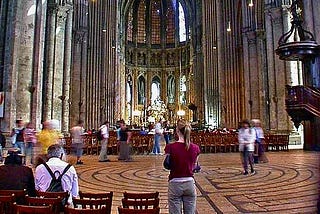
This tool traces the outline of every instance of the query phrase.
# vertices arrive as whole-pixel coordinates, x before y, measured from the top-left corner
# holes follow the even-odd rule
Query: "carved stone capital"
[[[65,22],[67,18],[69,13],[72,12],[73,7],[72,6],[72,5],[67,4],[63,6],[58,6],[57,9],[57,20],[59,24],[61,24],[65,23]]]
[[[82,44],[84,41],[85,37],[87,33],[87,30],[83,29],[79,29],[75,31],[74,32],[74,38],[76,43],[78,44]]]
[[[58,5],[55,3],[48,3],[47,8],[47,12],[49,15],[53,15],[57,13],[58,9]]]

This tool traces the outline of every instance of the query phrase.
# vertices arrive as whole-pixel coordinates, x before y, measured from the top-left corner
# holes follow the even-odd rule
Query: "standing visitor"
[[[164,121],[163,126],[163,134],[166,144],[169,144],[170,140],[170,134],[168,121]]]
[[[83,122],[82,120],[79,120],[77,126],[75,126],[71,129],[72,143],[72,153],[76,156],[77,160],[76,164],[83,164],[82,160],[81,159],[83,152],[83,137],[84,133]]]
[[[6,139],[1,130],[0,131],[0,162],[3,162],[3,149],[5,148],[6,144]]]
[[[119,133],[119,137],[118,141],[120,142],[119,150],[119,156],[118,160],[127,161],[132,161],[132,159],[130,155],[130,149],[131,133],[124,121],[125,120],[121,120],[119,121],[120,125]]]
[[[155,130],[154,141],[153,150],[152,154],[157,154],[161,155],[160,148],[160,143],[163,132],[161,121],[160,119],[156,124],[155,126]]]
[[[255,173],[253,166],[254,163],[253,158],[254,147],[255,139],[256,134],[254,129],[250,128],[250,124],[249,120],[243,120],[241,123],[241,127],[238,134],[239,148],[240,153],[241,151],[241,158],[243,166],[244,171],[243,173],[244,175],[248,175],[248,163],[249,163],[251,171],[251,175]]]
[[[193,176],[193,169],[195,169],[197,165],[198,157],[200,153],[200,149],[199,146],[190,142],[191,126],[184,119],[180,119],[177,123],[176,132],[178,139],[176,142],[166,145],[165,150],[166,155],[170,155],[170,170],[168,190],[168,196],[169,214],[178,214],[182,213],[189,214],[194,214],[196,209],[196,191],[195,182]]]
[[[16,127],[12,129],[11,135],[10,136],[12,137],[12,141],[13,147],[19,149],[22,155],[25,155],[25,150],[24,135],[24,131],[25,129],[23,120],[16,120]]]
[[[264,133],[262,128],[261,127],[261,121],[258,119],[253,119],[252,121],[256,134],[256,138],[255,142],[258,146],[258,158],[259,162],[266,163],[268,162],[268,160],[264,152],[264,146],[263,148],[264,138]]]
[[[41,148],[41,153],[37,158],[36,162],[36,166],[47,160],[47,151],[49,146],[59,143],[59,139],[60,137],[59,133],[55,130],[54,131],[53,125],[51,121],[44,121],[43,124],[42,130],[38,133],[37,138],[37,140]]]
[[[33,164],[34,162],[34,146],[36,143],[36,130],[35,130],[33,125],[30,121],[26,126],[24,133],[24,138],[26,145],[26,159],[30,159],[30,164]]]
[[[101,141],[101,149],[99,157],[99,162],[110,162],[110,161],[107,157],[107,147],[109,136],[109,127],[110,125],[108,121],[105,121],[99,129],[100,131],[101,129],[101,134],[103,139]]]

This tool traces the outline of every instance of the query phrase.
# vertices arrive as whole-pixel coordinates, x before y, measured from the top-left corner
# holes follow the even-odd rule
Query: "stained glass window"
[[[161,35],[160,31],[161,27],[160,22],[161,24],[161,17],[160,19],[161,13],[161,4],[160,0],[153,0],[151,3],[151,31],[152,35],[151,36],[151,40],[152,44],[160,44],[161,40]]]
[[[167,22],[166,29],[166,37],[167,43],[174,43],[175,41],[175,19],[174,8],[172,2],[173,1],[168,1],[168,7],[166,17],[166,24]]]
[[[128,15],[127,30],[127,40],[129,41],[133,41],[133,18],[132,11],[133,13],[133,8],[131,8]]]
[[[145,0],[141,0],[140,5],[139,3],[138,14],[138,24],[137,39],[138,43],[145,43],[146,41],[146,25],[145,21],[146,7]]]
[[[186,27],[185,16],[184,9],[179,1],[179,9],[178,7],[179,11],[179,34],[180,42],[182,42],[186,41],[187,36],[186,33]]]

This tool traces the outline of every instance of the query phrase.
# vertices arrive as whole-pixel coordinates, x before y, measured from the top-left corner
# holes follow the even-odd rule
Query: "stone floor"
[[[269,163],[259,164],[255,166],[257,173],[254,175],[244,176],[241,169],[239,154],[235,153],[213,154],[201,154],[200,161],[203,171],[195,175],[198,196],[197,201],[197,211],[199,214],[224,213],[316,213],[316,204],[318,196],[319,164],[318,155],[320,154],[315,152],[293,151],[283,152],[266,153],[269,159]],[[80,186],[80,190],[90,192],[113,191],[114,195],[112,213],[117,213],[117,207],[120,206],[123,191],[134,192],[160,191],[160,203],[161,213],[168,213],[167,198],[167,178],[169,172],[163,169],[162,164],[164,156],[134,156],[134,162],[118,162],[116,156],[110,156],[111,162],[99,163],[96,156],[84,156],[83,160],[85,164],[76,166],[79,177]]]

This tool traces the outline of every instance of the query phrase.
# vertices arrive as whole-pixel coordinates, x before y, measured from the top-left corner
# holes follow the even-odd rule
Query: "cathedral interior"
[[[275,133],[294,133],[299,126],[300,134],[304,136],[304,149],[318,149],[320,145],[319,133],[315,131],[319,128],[320,101],[320,59],[319,55],[320,31],[320,2],[315,0],[132,0],[1,0],[0,15],[0,67],[1,115],[0,122],[2,131],[9,131],[14,125],[16,119],[33,122],[39,130],[43,120],[54,119],[60,121],[61,131],[65,133],[80,119],[84,120],[86,129],[97,128],[105,120],[115,123],[118,119],[123,119],[130,125],[146,126],[150,122],[162,119],[168,120],[173,125],[178,118],[183,117],[200,126],[218,128],[237,128],[240,121],[245,118],[251,119],[256,118],[260,119],[265,130]],[[299,24],[290,32],[295,22]]]
[[[197,195],[197,213],[316,213],[319,187],[319,158],[320,140],[320,0],[0,0],[0,128],[7,136],[17,120],[30,121],[41,131],[42,122],[53,119],[59,122],[59,131],[66,134],[79,120],[83,120],[85,129],[96,129],[106,120],[113,125],[122,118],[129,125],[135,127],[147,127],[150,123],[165,120],[174,125],[179,118],[185,118],[195,127],[206,129],[237,129],[242,119],[260,119],[265,133],[290,135],[289,147],[300,143],[300,150],[268,151],[269,162],[255,165],[256,174],[243,176],[239,154],[234,151],[199,155],[202,171],[194,175]],[[80,190],[93,193],[101,191],[114,191],[112,213],[116,213],[124,191],[134,192],[159,191],[161,213],[168,213],[168,171],[162,168],[163,155],[135,155],[132,162],[118,162],[116,153],[108,155],[112,163],[98,163],[98,149],[89,151],[88,146],[83,158],[84,165],[75,165],[78,174]]]

